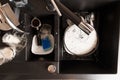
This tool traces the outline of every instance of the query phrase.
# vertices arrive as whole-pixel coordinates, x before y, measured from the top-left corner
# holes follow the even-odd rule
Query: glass
[[[16,54],[13,49],[9,47],[4,47],[6,48],[0,49],[0,65],[2,65],[2,64],[10,61],[14,58]]]
[[[6,33],[5,33],[2,38],[3,43],[5,43],[9,46],[15,51],[17,52],[15,53],[18,53],[24,49],[27,43],[27,38],[26,34],[15,31],[11,31]]]

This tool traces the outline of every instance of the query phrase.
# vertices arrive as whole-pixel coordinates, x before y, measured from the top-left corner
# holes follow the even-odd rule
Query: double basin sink
[[[98,6],[84,7],[80,6],[80,7],[73,4],[73,6],[70,6],[72,0],[70,2],[66,0],[61,1],[65,4],[65,5],[73,11],[78,13],[85,12],[94,12],[95,16],[95,20],[94,23],[98,36],[98,44],[97,48],[95,52],[88,56],[74,56],[67,53],[64,49],[63,44],[63,40],[64,32],[67,26],[66,19],[67,19],[64,15],[61,17],[58,16],[56,12],[52,11],[48,11],[46,8],[46,3],[42,0],[37,1],[31,0],[29,0],[29,5],[23,8],[21,8],[20,21],[24,21],[25,25],[25,30],[31,33],[27,35],[28,40],[26,48],[20,53],[16,56],[14,60],[8,63],[4,64],[0,66],[0,74],[10,74],[14,73],[21,74],[38,74],[40,73],[45,74],[49,74],[48,69],[47,71],[48,66],[52,64],[56,66],[56,72],[54,73],[65,74],[116,74],[117,72],[118,51],[119,35],[119,24],[120,16],[119,12],[120,6],[118,2],[106,2],[102,3]],[[42,24],[50,24],[52,27],[52,35],[54,36],[55,44],[54,49],[52,53],[47,55],[36,55],[31,52],[32,40],[33,37],[36,33],[35,29],[33,29],[30,25],[31,20],[35,17],[37,17],[40,19]],[[3,34],[6,32],[2,32]],[[87,2],[87,0],[84,1]],[[41,4],[40,6],[38,5]]]

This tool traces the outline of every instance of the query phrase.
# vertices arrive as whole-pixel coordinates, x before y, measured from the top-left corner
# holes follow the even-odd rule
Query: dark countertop
[[[29,37],[27,47],[18,55],[10,62],[2,65],[1,67],[0,65],[0,80],[38,80],[42,79],[40,80],[46,79],[44,80],[51,79],[74,79],[91,80],[104,80],[102,79],[111,80],[119,80],[120,78],[119,73],[120,75],[120,64],[116,65],[115,68],[118,67],[117,71],[119,72],[115,73],[114,72],[113,70],[114,75],[113,73],[112,75],[111,71],[108,75],[106,71],[105,74],[102,74],[97,71],[97,69],[101,69],[101,72],[105,73],[103,68],[103,72],[101,68],[96,67],[96,65],[92,67],[94,68],[95,67],[96,69],[95,73],[89,74],[78,74],[64,73],[60,73],[60,60],[61,60],[65,59],[60,57],[62,57],[61,51],[62,52],[61,48],[60,47],[62,46],[59,46],[61,41],[59,33],[62,31],[60,22],[61,18],[58,17],[55,12],[50,12],[46,10],[45,1],[43,0],[29,0],[29,6],[28,4],[26,8],[21,8],[21,16],[25,16],[23,13],[27,14],[27,21],[25,25],[29,25],[30,23],[31,17],[38,16],[41,18],[41,16],[46,16],[47,14],[47,17],[52,15],[52,16],[53,19],[50,19],[47,23],[48,23],[52,24],[54,29],[53,28],[54,33],[53,34],[55,37],[55,48],[54,53],[51,53],[53,54],[48,56],[50,57],[42,56],[39,57],[45,57],[45,59],[44,61],[38,60],[38,59],[35,55],[31,54],[30,47],[31,49],[31,43],[33,35],[26,35]],[[103,21],[107,21],[107,19],[105,18],[102,19],[105,20],[100,22],[105,24],[103,25],[101,24],[103,27],[107,25],[108,27],[112,27],[113,25],[115,28],[115,29],[113,28],[112,30],[110,29],[111,32],[113,30],[117,31],[112,33],[115,33],[114,36],[116,35],[115,39],[112,39],[115,37],[110,37],[115,44],[117,44],[113,49],[113,51],[117,49],[114,48],[118,48],[119,44],[115,42],[118,41],[119,37],[119,26],[118,21],[117,21],[115,27],[114,25],[114,24],[109,25],[109,24]],[[54,73],[53,74],[48,72],[47,69],[50,64],[51,66],[51,64],[55,65],[57,69],[58,70]],[[114,15],[114,16],[116,15],[114,14],[119,15],[117,14],[116,13],[119,12],[117,7],[117,10],[116,7],[110,7],[113,9],[109,10],[108,11],[109,13],[110,12],[110,15]],[[27,31],[31,31],[31,30],[30,26],[26,26],[28,27],[24,29]],[[115,51],[114,57],[117,58],[116,56],[117,56],[119,52]],[[117,19],[116,17],[112,17],[115,19],[110,22],[115,22],[115,20],[117,20],[118,20],[118,16]],[[2,3],[4,3],[8,2],[8,0],[1,0]],[[103,13],[107,13],[107,11],[106,12],[103,12],[102,16],[103,17],[104,17],[108,15],[103,16],[105,14]],[[85,66],[88,70],[93,71],[89,69],[89,66]],[[118,63],[120,63],[120,54],[118,59],[119,59]],[[68,69],[66,68],[70,66],[65,66],[65,69]],[[102,40],[106,40],[108,38],[106,38]],[[63,68],[65,64],[63,64],[62,66]],[[81,65],[80,65],[78,66],[85,67]],[[26,18],[24,19],[23,17],[21,18],[25,20]],[[117,61],[115,61],[116,63],[114,64],[117,64]],[[99,9],[102,11],[102,9],[104,8]],[[43,23],[45,23],[44,21],[43,19]],[[103,33],[105,32],[103,29]],[[81,8],[79,9],[84,9],[82,8]],[[111,12],[112,10],[114,11],[112,12]],[[105,28],[106,30],[108,29],[106,28]],[[34,58],[31,57],[34,56]],[[37,60],[34,59],[37,58]],[[11,2],[10,4],[12,5]],[[46,59],[49,58],[48,60]],[[49,19],[48,17],[47,19]],[[117,60],[116,58],[115,60]],[[73,65],[74,63],[71,65]],[[115,71],[116,72],[116,68]],[[109,73],[109,71],[107,72]],[[39,5],[40,4],[42,5]],[[102,31],[102,28],[101,29]],[[109,33],[109,30],[108,31]]]

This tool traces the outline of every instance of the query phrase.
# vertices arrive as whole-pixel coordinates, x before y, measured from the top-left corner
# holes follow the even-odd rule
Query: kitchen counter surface
[[[118,57],[117,74],[98,74],[100,73],[96,74],[62,74],[58,72],[60,72],[58,68],[59,68],[59,60],[55,59],[56,60],[46,61],[29,61],[28,59],[29,55],[27,54],[26,53],[26,49],[21,52],[22,53],[18,55],[14,60],[9,63],[3,64],[5,65],[0,66],[0,80],[51,80],[49,79],[54,80],[52,79],[56,80],[60,80],[58,79],[63,80],[61,79],[66,80],[77,80],[75,79],[82,80],[120,80],[120,33],[119,34],[119,46]],[[56,66],[57,70],[55,73],[50,73],[47,71],[47,67],[51,64],[54,64]],[[32,12],[28,15],[35,14],[33,15],[38,15],[37,12]],[[46,14],[46,11],[43,11],[43,13],[40,13],[41,15]],[[8,0],[5,0],[5,2],[2,0],[4,4]],[[33,5],[31,5],[36,7],[36,4],[35,6],[33,2]],[[50,15],[53,14],[55,13],[50,13]],[[57,57],[59,56],[57,55],[56,55]],[[119,17],[120,19],[120,14]],[[57,24],[58,25],[59,21]],[[29,0],[31,1],[33,0]],[[120,30],[118,31],[120,32]],[[40,12],[40,9],[39,10]],[[120,28],[120,25],[119,26]]]

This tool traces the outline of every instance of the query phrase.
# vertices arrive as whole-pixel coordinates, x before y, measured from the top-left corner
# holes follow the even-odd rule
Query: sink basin
[[[58,52],[57,53],[55,49],[49,54],[45,55],[41,55],[33,54],[31,51],[32,42],[33,36],[37,34],[36,31],[36,29],[31,27],[30,28],[30,34],[28,36],[28,44],[26,48],[27,49],[26,53],[28,56],[27,57],[27,61],[37,61],[43,59],[41,60],[50,61],[55,61],[55,54],[59,53]],[[55,33],[57,33],[56,29],[54,28],[56,27],[55,24],[56,23],[55,18],[57,18],[53,15],[47,15],[43,16],[38,16],[38,17],[41,21],[42,25],[47,24],[51,25],[52,27],[52,32],[51,30],[52,33],[51,34],[56,38],[57,37]],[[31,19],[32,21],[33,16],[29,16],[29,22],[27,23],[30,23]],[[57,41],[55,39],[55,45],[56,45],[57,45]],[[57,47],[57,46],[54,46],[56,47]]]
[[[95,28],[98,34],[99,43],[95,52],[88,56],[76,56],[70,55],[64,50],[63,45],[59,45],[61,46],[60,61],[60,73],[65,74],[116,74],[117,72],[117,68],[118,52],[119,34],[119,11],[120,7],[118,3],[112,2],[114,3],[110,3],[103,5],[94,7],[94,10],[93,8],[89,9],[89,11],[86,9],[88,8],[81,9],[81,6],[77,7],[79,10],[76,10],[75,8],[74,11],[77,12],[83,12],[88,11],[93,12],[95,13],[95,20],[94,25],[95,23]],[[60,37],[61,41],[64,41],[63,40],[64,32],[67,26],[66,21],[65,15],[61,20]],[[63,1],[62,1],[65,5],[72,9],[74,9],[68,4],[70,4],[70,2],[67,3],[67,0]],[[60,44],[64,44],[61,42],[60,42]]]

